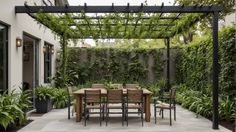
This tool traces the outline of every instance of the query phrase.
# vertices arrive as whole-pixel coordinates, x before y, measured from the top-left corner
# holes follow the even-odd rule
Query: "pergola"
[[[212,92],[213,96],[213,123],[212,128],[217,130],[219,125],[218,114],[218,87],[219,79],[218,50],[218,22],[219,12],[221,11],[221,7],[212,5],[208,6],[199,5],[189,6],[164,6],[164,3],[160,6],[149,6],[142,4],[139,6],[132,6],[128,4],[125,6],[116,6],[113,4],[110,6],[88,6],[86,3],[82,6],[71,6],[67,5],[63,6],[29,6],[26,4],[23,6],[15,6],[15,13],[26,13],[33,18],[53,31],[57,34],[68,39],[87,39],[85,38],[101,39],[165,39],[167,48],[167,88],[170,89],[170,38],[178,34],[187,30],[192,25],[199,21],[203,18],[212,15],[213,19],[212,24],[213,60]],[[67,36],[64,35],[68,32]],[[57,14],[52,15],[53,13]]]

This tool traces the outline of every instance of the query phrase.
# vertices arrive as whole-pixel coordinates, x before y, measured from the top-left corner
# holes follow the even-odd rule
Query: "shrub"
[[[68,100],[68,96],[67,89],[66,88],[62,88],[60,89],[56,89],[55,88],[53,97],[54,101],[53,99],[54,103],[54,107],[57,109],[64,108],[67,106]]]
[[[7,127],[11,124],[16,125],[21,125],[26,119],[25,115],[23,111],[29,107],[31,103],[29,96],[30,95],[26,92],[19,93],[15,93],[13,90],[12,92],[8,94],[5,92],[2,94],[0,94],[0,126],[2,126],[6,131]]]

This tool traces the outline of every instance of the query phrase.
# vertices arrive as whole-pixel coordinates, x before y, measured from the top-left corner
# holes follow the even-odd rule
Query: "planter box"
[[[52,111],[53,105],[52,100],[50,99],[42,100],[38,100],[40,99],[36,98],[36,103],[35,101],[36,104],[35,105],[37,113],[46,113],[50,111],[51,109]]]

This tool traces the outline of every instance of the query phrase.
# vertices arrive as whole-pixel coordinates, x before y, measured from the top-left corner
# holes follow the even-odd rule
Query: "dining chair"
[[[141,89],[127,89],[127,97],[125,101],[126,102],[124,106],[125,106],[125,116],[127,123],[127,127],[128,125],[128,118],[129,114],[130,114],[133,113],[131,114],[136,113],[141,114],[142,125],[143,127],[143,121],[144,105],[144,101],[143,90]],[[136,109],[139,111],[135,112],[129,112],[129,109]]]
[[[161,98],[159,99],[161,100],[155,100],[154,103],[154,110],[155,124],[156,122],[156,115],[157,109],[160,109],[160,111],[159,111],[162,117],[163,119],[164,117],[164,110],[167,109],[168,109],[170,113],[169,112],[170,120],[170,125],[172,125],[172,108],[174,111],[174,119],[176,122],[176,100],[175,102],[176,94],[176,90],[177,89],[173,88],[167,93],[168,92],[164,92]]]
[[[127,89],[136,89],[140,86],[137,84],[126,84],[125,87]]]
[[[104,108],[104,105],[102,104],[101,97],[101,90],[96,90],[90,89],[92,90],[85,90],[84,105],[84,122],[85,120],[84,124],[86,127],[86,122],[88,118],[89,115],[92,114],[99,114],[100,116],[100,127],[102,124],[102,116]],[[100,111],[98,112],[93,112],[90,110],[95,110],[93,109],[97,109]]]
[[[112,90],[107,90],[107,94],[106,107],[105,106],[106,110],[106,127],[108,122],[109,116],[109,114],[122,114],[122,127],[124,124],[124,107],[123,92],[121,89],[114,89]],[[117,109],[119,110],[120,108],[121,112],[115,111],[109,111],[112,110],[117,110]]]
[[[92,84],[92,88],[105,88],[105,85],[103,84]]]

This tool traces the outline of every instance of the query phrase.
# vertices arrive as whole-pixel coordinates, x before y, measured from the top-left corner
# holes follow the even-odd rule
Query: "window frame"
[[[44,56],[44,83],[51,83],[50,77],[52,76],[52,51],[53,45],[47,42],[44,42],[44,49],[45,47]]]
[[[9,55],[8,53],[9,37],[9,25],[6,24],[0,21],[0,26],[4,27],[5,29],[3,36],[3,53],[2,51],[3,57],[3,81],[2,79],[3,83],[3,87],[0,89],[0,93],[7,91],[7,93],[9,89],[8,86],[8,73],[9,75],[8,70],[8,61],[9,57],[8,59]]]

